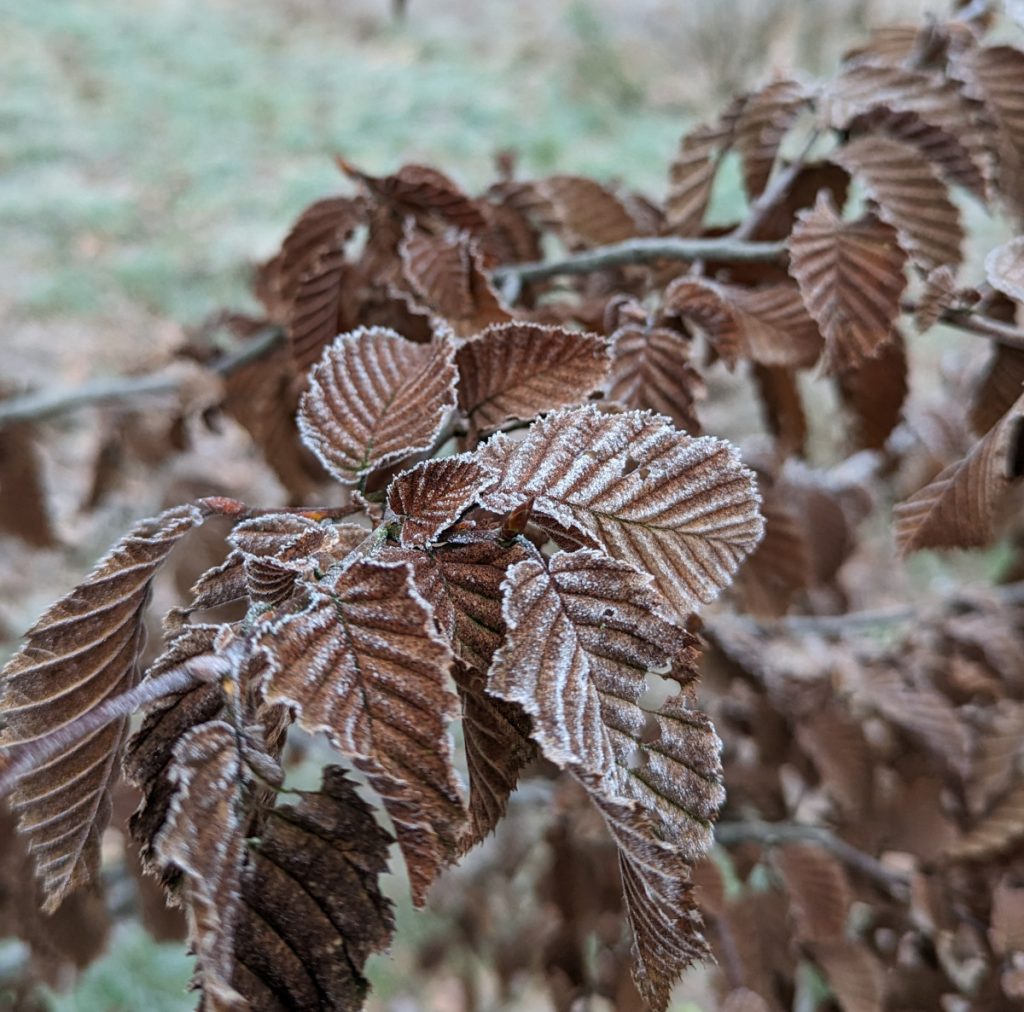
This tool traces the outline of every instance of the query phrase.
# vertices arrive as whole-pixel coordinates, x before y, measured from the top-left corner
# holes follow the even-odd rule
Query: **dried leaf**
[[[899,332],[894,330],[890,341],[881,345],[875,356],[839,372],[835,379],[840,401],[852,418],[851,442],[856,449],[882,449],[902,416],[902,411],[908,392],[908,363],[903,339]]]
[[[360,1008],[370,987],[363,974],[368,955],[387,948],[394,929],[391,903],[380,891],[380,875],[387,870],[388,834],[376,824],[371,811],[339,768],[326,767],[320,792],[299,792],[299,803],[271,808],[249,854],[242,878],[241,901],[235,932],[235,972],[231,984],[245,997],[254,1012],[280,1012],[285,1009],[315,1008],[343,1012]]]
[[[670,168],[669,187],[665,206],[668,225],[675,234],[694,235],[700,232],[710,199],[713,185],[722,158],[731,147],[735,134],[735,122],[741,105],[737,101],[713,123],[699,126],[683,137],[676,156]]]
[[[442,865],[453,858],[463,813],[446,732],[446,719],[454,714],[457,702],[444,683],[453,658],[447,644],[434,630],[430,608],[411,583],[408,565],[359,559],[310,588],[310,603],[303,611],[277,620],[271,616],[262,623],[259,637],[273,664],[265,692],[267,702],[292,706],[305,729],[326,732],[335,746],[366,774],[390,813],[407,863],[415,901],[422,904],[428,887]]]
[[[455,407],[455,371],[452,346],[447,341],[432,345],[417,345],[384,328],[363,328],[337,338],[310,374],[310,386],[301,399],[298,422],[303,439],[330,472],[342,483],[354,484],[375,468],[432,447],[449,412]]]
[[[961,263],[964,236],[957,207],[951,202],[945,185],[916,150],[901,142],[877,136],[869,136],[854,140],[838,149],[832,158],[845,169],[860,179],[878,206],[879,217],[898,231],[901,245],[916,264],[926,271],[945,264],[956,267]]]
[[[680,682],[693,679],[694,639],[663,618],[648,576],[591,549],[553,555],[546,568],[541,559],[527,559],[508,569],[503,612],[508,632],[488,672],[488,691],[520,706],[532,717],[532,736],[548,759],[564,768],[584,771],[605,795],[637,800],[655,821],[662,836],[678,846],[686,861],[695,861],[711,844],[710,824],[724,798],[720,782],[717,738],[702,714],[689,710],[677,697],[653,714],[637,705],[645,687],[645,671],[667,667]],[[652,743],[644,739],[649,719],[659,734]]]
[[[894,528],[899,547],[904,554],[926,548],[966,548],[983,546],[992,539],[999,510],[1009,491],[1018,484],[1024,473],[1024,396],[1022,396],[991,431],[979,441],[967,456],[946,468],[931,482],[908,499],[894,507]]]
[[[0,705],[5,718],[0,745],[8,747],[40,739],[95,707],[98,703],[132,688],[138,679],[137,664],[144,640],[143,616],[155,573],[176,543],[205,517],[201,508],[188,504],[137,524],[98,564],[83,583],[51,607],[28,631],[26,643],[3,669]],[[47,894],[46,909],[53,911],[68,893],[95,878],[98,869],[100,837],[110,817],[110,791],[117,772],[118,757],[125,733],[125,722],[117,720],[21,780],[11,795],[12,808],[18,815],[21,832],[28,836],[30,849]]]
[[[492,430],[513,419],[525,419],[584,400],[603,383],[610,366],[609,344],[598,335],[570,331],[563,328],[530,323],[509,323],[489,327],[478,337],[459,348],[455,358],[459,373],[459,405],[479,431]]]
[[[593,180],[580,176],[554,175],[535,182],[536,192],[551,205],[557,229],[567,244],[574,247],[600,246],[618,242],[645,233],[643,223],[631,211],[624,201],[610,190]]]
[[[895,241],[893,230],[870,215],[855,222],[843,222],[826,194],[821,194],[813,210],[800,213],[790,241],[790,272],[797,281],[810,315],[816,320],[825,339],[829,364],[834,368],[855,366],[876,355],[889,340],[900,313],[900,298],[907,284],[903,270],[906,258]]]
[[[992,810],[973,825],[966,834],[946,851],[946,857],[956,861],[985,861],[1011,851],[1024,836],[1024,783],[1019,783],[996,804]]]
[[[1024,389],[1024,349],[1006,345],[996,342],[994,346],[988,363],[973,393],[969,420],[972,431],[983,436],[1009,411]]]
[[[347,260],[344,249],[329,249],[310,265],[295,284],[286,310],[287,316],[286,322],[292,359],[299,372],[304,373],[321,357],[324,348],[339,334],[348,329],[348,309],[345,299],[345,289],[354,284],[355,269]]]
[[[944,265],[934,269],[928,273],[921,295],[917,303],[915,318],[918,331],[922,333],[938,322],[944,312],[953,304],[955,296],[955,275],[950,265]]]
[[[742,358],[764,365],[808,368],[816,362],[821,352],[822,340],[817,324],[808,314],[799,290],[792,284],[772,285],[751,289],[684,277],[676,280],[665,291],[663,312],[692,321],[706,333],[720,356],[731,366]]]
[[[784,881],[798,938],[805,942],[824,942],[841,940],[845,937],[847,920],[853,896],[845,871],[838,861],[820,847],[797,844],[788,844],[774,851],[774,860]]]
[[[752,373],[760,399],[766,426],[775,439],[783,456],[791,454],[802,455],[806,444],[808,428],[801,395],[795,371],[787,368],[762,366],[755,363]]]
[[[1024,237],[1018,237],[990,251],[985,259],[985,270],[988,281],[993,287],[1018,301],[1024,301]]]
[[[784,79],[772,82],[748,96],[737,119],[735,129],[735,147],[743,163],[744,182],[747,194],[752,199],[761,194],[767,184],[783,138],[808,102],[809,95],[806,89],[796,81]]]
[[[235,923],[238,917],[240,881],[245,846],[241,802],[243,772],[235,729],[221,720],[190,729],[175,745],[171,778],[175,787],[166,822],[154,844],[155,855],[161,862],[174,865],[184,873],[188,902],[190,942],[197,955],[199,985],[211,1009],[241,1009],[247,1007],[241,995],[232,987]]]
[[[436,540],[443,531],[457,521],[463,512],[474,502],[479,490],[491,481],[488,471],[468,454],[435,460],[425,461],[402,473],[390,483],[387,495],[387,503],[390,511],[401,524],[399,539],[402,545],[408,547],[422,547]]]
[[[730,581],[740,562],[760,540],[763,527],[752,473],[743,468],[733,447],[711,437],[691,438],[672,429],[662,417],[636,411],[607,416],[587,407],[555,413],[533,425],[521,443],[499,433],[478,452],[480,460],[499,475],[499,485],[480,496],[483,506],[503,514],[533,496],[533,518],[542,525],[549,520],[617,558],[650,571],[660,592],[682,614],[715,597]]]
[[[42,470],[31,426],[23,424],[0,427],[0,531],[18,537],[29,545],[39,548],[53,547],[57,542],[50,517],[47,495],[42,475]]]
[[[877,957],[865,945],[843,939],[827,942],[817,942],[810,945],[810,951],[816,962],[821,966],[843,1012],[875,1012],[884,1007],[885,985],[884,971]]]

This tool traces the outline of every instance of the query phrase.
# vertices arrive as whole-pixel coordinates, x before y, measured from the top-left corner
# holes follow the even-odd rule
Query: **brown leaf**
[[[301,399],[298,422],[303,439],[334,477],[345,484],[354,484],[375,468],[432,447],[449,412],[455,407],[455,370],[452,344],[417,345],[384,328],[363,328],[337,338],[310,374],[310,386]]]
[[[955,301],[955,275],[950,265],[942,265],[929,272],[916,306],[915,319],[918,331],[922,333],[938,322],[942,315]]]
[[[866,136],[852,141],[837,150],[832,158],[846,170],[860,179],[878,207],[879,217],[898,231],[901,245],[916,264],[927,271],[946,263],[956,268],[961,263],[964,235],[957,207],[950,201],[946,187],[929,164],[916,150],[901,142],[877,136]]]
[[[696,401],[704,397],[706,389],[701,375],[690,363],[690,343],[673,329],[628,322],[614,331],[609,339],[613,347],[613,359],[608,397],[633,409],[648,409],[671,418],[677,427],[695,435],[700,434],[701,429],[696,413]]]
[[[443,531],[457,521],[462,513],[474,502],[479,490],[491,481],[488,471],[468,454],[419,463],[398,476],[388,485],[387,504],[392,514],[401,524],[399,539],[402,545],[408,547],[422,547],[436,540]]]
[[[664,294],[664,313],[690,320],[706,333],[720,356],[731,366],[741,359],[748,359],[761,365],[806,368],[816,363],[821,351],[822,341],[818,326],[808,313],[797,287],[791,284],[774,285],[751,289],[683,277],[670,284]]]
[[[1016,952],[1024,952],[1024,887],[1015,884],[1007,877],[1003,877],[993,891],[992,902],[991,925],[989,932],[989,937],[994,950],[1001,955]]]
[[[751,200],[761,194],[767,184],[783,138],[807,104],[810,96],[805,88],[796,81],[783,79],[771,82],[748,96],[737,119],[735,129],[735,147],[742,161],[745,189]]]
[[[369,954],[386,949],[395,930],[391,902],[380,893],[380,875],[387,870],[388,834],[377,825],[370,810],[341,769],[326,767],[320,792],[299,792],[299,803],[271,808],[250,850],[242,877],[240,905],[235,932],[233,987],[243,994],[254,1012],[277,1012],[284,1009],[321,1009],[345,1012],[361,1008],[370,985],[362,974]]]
[[[903,339],[899,332],[894,330],[889,341],[881,345],[874,356],[839,372],[835,378],[840,401],[852,418],[851,442],[856,449],[882,449],[902,416],[902,411],[908,392],[908,363]]]
[[[625,240],[646,233],[643,223],[615,193],[595,181],[582,176],[554,175],[538,181],[534,184],[539,195],[550,203],[554,216],[556,228],[570,247],[588,247],[605,245]]]
[[[1024,237],[1018,237],[990,251],[985,259],[985,270],[988,281],[993,287],[1018,301],[1024,301]]]
[[[533,518],[543,525],[548,520],[615,557],[650,571],[664,597],[682,614],[715,597],[729,583],[738,566],[760,540],[763,527],[753,475],[741,465],[737,453],[728,443],[707,437],[693,438],[675,431],[659,416],[638,412],[607,415],[587,407],[555,413],[534,424],[520,443],[500,433],[478,451],[478,458],[499,476],[499,485],[480,496],[483,506],[503,514],[534,496]]]
[[[993,347],[990,359],[974,390],[969,418],[971,429],[979,435],[984,435],[1005,415],[1024,390],[1024,349],[1006,345],[996,342]]]
[[[806,444],[808,428],[796,372],[788,368],[763,366],[755,363],[752,373],[760,399],[766,427],[776,440],[782,455],[794,454],[802,456]]]
[[[1024,782],[1018,782],[989,812],[975,823],[964,836],[947,849],[946,856],[953,861],[985,861],[1012,851],[1024,836]]]
[[[808,754],[818,771],[824,788],[835,800],[842,811],[851,819],[858,819],[866,814],[873,796],[874,758],[859,723],[851,719],[837,708],[827,708],[814,711],[801,719],[794,730],[801,749]]]
[[[176,789],[170,802],[167,820],[153,845],[156,858],[162,863],[175,865],[184,875],[187,897],[190,942],[197,956],[199,984],[211,1009],[245,1009],[244,998],[232,987],[235,925],[238,916],[240,880],[245,847],[241,796],[243,772],[235,729],[221,720],[190,729],[175,745],[170,777]]]
[[[1019,761],[1024,750],[1024,705],[1004,699],[1001,706],[991,714],[991,719],[979,736],[971,759],[969,779],[965,791],[968,809],[973,816],[981,816],[994,800],[1011,788],[1017,776]]]
[[[133,687],[138,678],[137,664],[144,640],[143,617],[154,575],[175,544],[204,518],[201,508],[188,504],[139,523],[102,559],[82,584],[49,608],[27,633],[27,642],[3,669],[0,704],[5,720],[0,735],[0,745],[8,748],[45,737],[106,700]],[[37,870],[46,890],[46,909],[53,911],[68,893],[95,878],[99,863],[100,838],[110,816],[110,791],[117,774],[118,756],[124,739],[126,721],[112,723],[21,780],[11,795],[12,808],[18,815],[21,832],[27,835]]]
[[[447,718],[454,714],[457,702],[444,683],[453,658],[448,645],[434,629],[430,608],[412,585],[409,565],[359,559],[310,588],[310,602],[303,611],[276,620],[271,615],[260,627],[260,642],[272,659],[272,671],[265,689],[267,702],[292,706],[306,730],[326,732],[334,745],[367,775],[391,816],[405,857],[416,902],[422,904],[428,887],[442,865],[453,858],[463,814],[446,732]]]
[[[459,373],[459,405],[478,430],[490,431],[513,419],[529,419],[539,414],[583,401],[604,381],[610,366],[609,344],[598,335],[570,331],[563,328],[530,323],[509,323],[489,327],[477,338],[462,345],[455,354]]]
[[[328,249],[304,270],[303,274],[294,284],[286,310],[286,322],[292,359],[297,370],[303,374],[318,360],[326,346],[340,333],[348,329],[349,318],[348,305],[345,299],[346,289],[355,284],[355,268],[347,259],[343,249]]]
[[[53,547],[58,542],[51,523],[47,494],[43,479],[41,466],[31,426],[23,423],[0,427],[0,532],[10,534],[37,548]]]
[[[1022,395],[991,431],[979,441],[965,458],[947,467],[931,482],[908,499],[894,507],[894,529],[900,549],[904,554],[926,548],[966,548],[983,546],[992,539],[999,510],[1010,490],[1018,485],[1024,471],[1024,399]]]
[[[790,273],[796,279],[810,315],[818,322],[825,339],[829,364],[833,369],[854,366],[878,354],[890,337],[900,313],[900,298],[906,286],[904,267],[906,258],[895,241],[893,230],[870,215],[855,222],[843,222],[826,194],[821,194],[813,210],[800,213],[790,241]]]
[[[810,945],[811,954],[822,969],[843,1012],[875,1012],[884,1006],[885,984],[884,970],[877,957],[865,945],[843,939],[826,942],[815,942]]]
[[[845,937],[847,920],[853,896],[845,871],[836,859],[820,847],[798,844],[788,844],[774,851],[774,861],[782,876],[789,897],[791,914],[795,922],[797,937],[804,942],[824,942],[840,940]]]
[[[694,639],[663,618],[648,576],[589,548],[570,553],[559,552],[545,565],[539,558],[520,561],[507,572],[503,611],[508,633],[488,672],[488,691],[520,706],[532,717],[532,736],[547,758],[561,767],[584,771],[605,795],[639,801],[665,837],[677,846],[686,860],[693,862],[711,845],[711,822],[723,800],[717,740],[704,715],[687,709],[678,696],[654,714],[639,707],[647,670],[667,667],[680,682],[693,679]],[[658,733],[652,742],[645,740],[649,720]]]

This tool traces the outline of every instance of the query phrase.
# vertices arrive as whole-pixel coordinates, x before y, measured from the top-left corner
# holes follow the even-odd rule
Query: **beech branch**
[[[715,841],[724,847],[746,842],[753,842],[768,846],[790,843],[814,843],[828,851],[848,866],[873,881],[889,894],[897,898],[907,899],[910,881],[905,874],[885,866],[880,861],[843,840],[825,827],[796,823],[778,823],[745,820],[720,822],[715,828]]]
[[[137,397],[173,394],[181,390],[188,378],[166,371],[136,376],[106,377],[87,382],[75,388],[43,390],[0,401],[0,426],[26,421],[37,421],[98,404],[130,400]],[[214,374],[226,377],[252,362],[260,359],[279,346],[285,335],[280,328],[272,327],[258,333],[207,366]]]

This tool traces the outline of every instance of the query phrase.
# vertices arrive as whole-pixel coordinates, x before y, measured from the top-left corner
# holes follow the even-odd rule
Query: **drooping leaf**
[[[688,710],[678,697],[669,700],[660,711],[650,713],[639,706],[648,669],[666,669],[683,683],[693,678],[694,640],[663,617],[648,576],[591,548],[553,556],[547,565],[539,558],[521,561],[508,570],[503,611],[508,633],[488,672],[488,691],[520,706],[532,717],[532,736],[547,758],[561,767],[584,772],[606,795],[640,801],[666,839],[676,845],[687,860],[694,861],[710,846],[710,824],[724,798],[719,776],[718,740],[703,714]],[[658,727],[658,737],[649,744],[643,738],[649,719]]]
[[[433,541],[474,502],[479,490],[491,480],[488,471],[468,454],[422,462],[399,475],[389,485],[387,496],[388,507],[395,518],[401,522],[400,543],[407,547],[421,547]]]
[[[985,260],[985,270],[988,281],[993,287],[1018,301],[1024,301],[1024,237],[1018,237],[990,251]]]
[[[214,1009],[245,1009],[244,999],[232,986],[236,922],[239,913],[240,883],[245,844],[242,805],[243,772],[235,730],[224,721],[213,721],[189,730],[175,745],[170,776],[175,789],[169,805],[168,818],[153,846],[156,858],[179,869],[184,875],[191,944],[197,956],[198,982],[207,1004]]]
[[[598,335],[571,331],[558,327],[529,323],[511,323],[488,327],[479,337],[464,344],[455,354],[459,373],[459,405],[478,430],[489,431],[513,419],[529,419],[536,415],[585,400],[604,381],[610,366],[610,354],[607,342]]]
[[[881,345],[876,355],[837,373],[835,381],[840,400],[852,419],[851,433],[853,446],[858,449],[882,449],[901,417],[908,390],[908,365],[904,342],[900,333],[894,330],[889,341]]]
[[[802,455],[806,444],[808,427],[796,371],[782,367],[763,366],[755,364],[752,373],[760,399],[762,412],[767,429],[775,438],[782,453]]]
[[[419,346],[384,328],[363,328],[337,338],[310,374],[310,386],[301,399],[298,420],[303,439],[330,472],[342,483],[355,483],[374,468],[431,447],[455,401],[456,374],[452,346],[447,342]]]
[[[664,312],[690,320],[706,333],[720,356],[731,366],[743,358],[763,365],[808,368],[817,361],[823,343],[818,326],[808,313],[797,287],[791,284],[773,285],[752,289],[685,277],[671,283],[664,294]]]
[[[644,321],[624,321],[609,337],[613,352],[608,398],[619,402],[632,409],[651,410],[671,418],[676,426],[692,434],[699,434],[701,429],[696,413],[696,402],[704,397],[706,390],[702,376],[690,363],[690,342],[671,328],[649,325]]]
[[[945,264],[956,267],[961,263],[964,235],[957,207],[951,202],[945,185],[928,162],[913,148],[902,142],[878,136],[866,136],[850,142],[837,150],[832,157],[846,170],[860,179],[878,206],[878,216],[898,231],[901,244],[913,261],[926,271]]]
[[[991,356],[973,392],[969,421],[972,431],[983,436],[995,425],[1012,406],[1024,389],[1024,348],[1014,347],[997,342],[992,349]]]
[[[103,558],[84,582],[55,604],[29,630],[26,643],[0,673],[0,708],[4,715],[0,745],[10,748],[45,737],[104,701],[133,687],[138,679],[137,661],[144,642],[143,616],[154,575],[175,544],[205,518],[202,508],[188,504],[139,523]],[[46,908],[53,911],[67,894],[95,877],[98,868],[100,838],[110,816],[110,789],[116,777],[125,730],[124,720],[109,724],[23,779],[11,794],[12,809],[18,814],[21,831],[28,836],[30,848],[47,896]]]
[[[19,538],[29,545],[40,548],[53,547],[57,542],[50,515],[49,503],[34,434],[29,423],[0,426],[0,534],[9,534]]]
[[[826,342],[828,361],[832,368],[855,366],[876,355],[890,338],[900,311],[900,298],[907,284],[903,269],[907,259],[896,242],[894,231],[871,216],[852,222],[845,222],[840,218],[827,195],[822,194],[813,210],[800,213],[790,241],[790,272],[797,281],[809,313],[818,323]]]
[[[664,597],[682,614],[713,598],[727,585],[739,564],[761,538],[762,523],[752,474],[742,466],[733,447],[710,437],[692,438],[674,430],[663,417],[641,412],[607,415],[586,407],[555,413],[534,424],[519,443],[500,433],[477,452],[480,460],[498,475],[498,484],[480,497],[483,506],[503,514],[534,497],[533,518],[542,525],[549,520],[586,542],[651,573]]]
[[[998,512],[1007,494],[1024,476],[1024,396],[1022,396],[966,457],[944,469],[933,481],[894,508],[894,522],[896,538],[902,552],[907,553],[926,548],[963,548],[983,546],[993,538]]]
[[[298,804],[274,807],[266,814],[257,840],[253,841],[242,876],[240,901],[235,933],[233,987],[243,995],[254,1012],[283,1012],[288,1009],[312,1008],[343,1012],[361,1008],[370,987],[363,974],[368,955],[387,948],[394,929],[392,905],[380,891],[380,877],[387,869],[387,850],[392,838],[374,822],[373,814],[340,768],[326,767],[319,792],[300,792]]]
[[[272,670],[265,689],[267,702],[292,706],[306,730],[326,732],[334,745],[367,775],[391,815],[409,870],[415,900],[420,904],[437,871],[454,856],[463,815],[445,724],[458,703],[444,683],[453,658],[447,643],[434,629],[430,608],[412,584],[409,565],[363,558],[333,572],[309,590],[310,602],[303,611],[276,620],[272,615],[261,625],[261,642],[271,658]]]
[[[807,104],[809,97],[807,90],[796,80],[782,79],[771,82],[748,96],[736,121],[735,134],[735,147],[743,163],[744,184],[748,195],[752,199],[760,195],[767,184],[783,139],[801,111]]]

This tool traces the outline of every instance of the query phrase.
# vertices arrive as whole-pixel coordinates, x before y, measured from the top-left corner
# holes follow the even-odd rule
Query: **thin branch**
[[[115,401],[123,401],[142,396],[163,395],[177,393],[188,380],[169,371],[143,375],[102,378],[87,382],[76,388],[44,390],[0,401],[0,426],[17,422],[41,420],[89,406]],[[266,328],[207,366],[215,374],[226,377],[248,364],[261,358],[280,345],[284,335],[280,328]]]
[[[646,264],[660,260],[691,261],[700,260],[746,262],[781,262],[786,256],[786,242],[753,242],[727,236],[716,238],[641,237],[570,255],[562,259],[543,262],[503,265],[495,270],[493,278],[504,293],[506,280],[513,276],[520,283],[542,280],[562,274],[582,274],[610,267]]]
[[[165,695],[182,691],[202,682],[212,682],[230,673],[231,665],[227,658],[201,654],[157,676],[144,680],[134,688],[104,701],[66,725],[41,738],[11,747],[3,756],[9,761],[0,771],[0,796],[9,792],[18,780],[40,769],[57,755],[68,750],[82,740]]]
[[[800,842],[814,843],[829,851],[842,862],[871,880],[892,896],[903,899],[908,897],[909,879],[905,874],[887,867],[875,858],[846,842],[824,827],[795,823],[775,823],[760,821],[731,821],[718,823],[715,829],[715,841],[724,847],[746,842],[754,842],[769,846]]]

